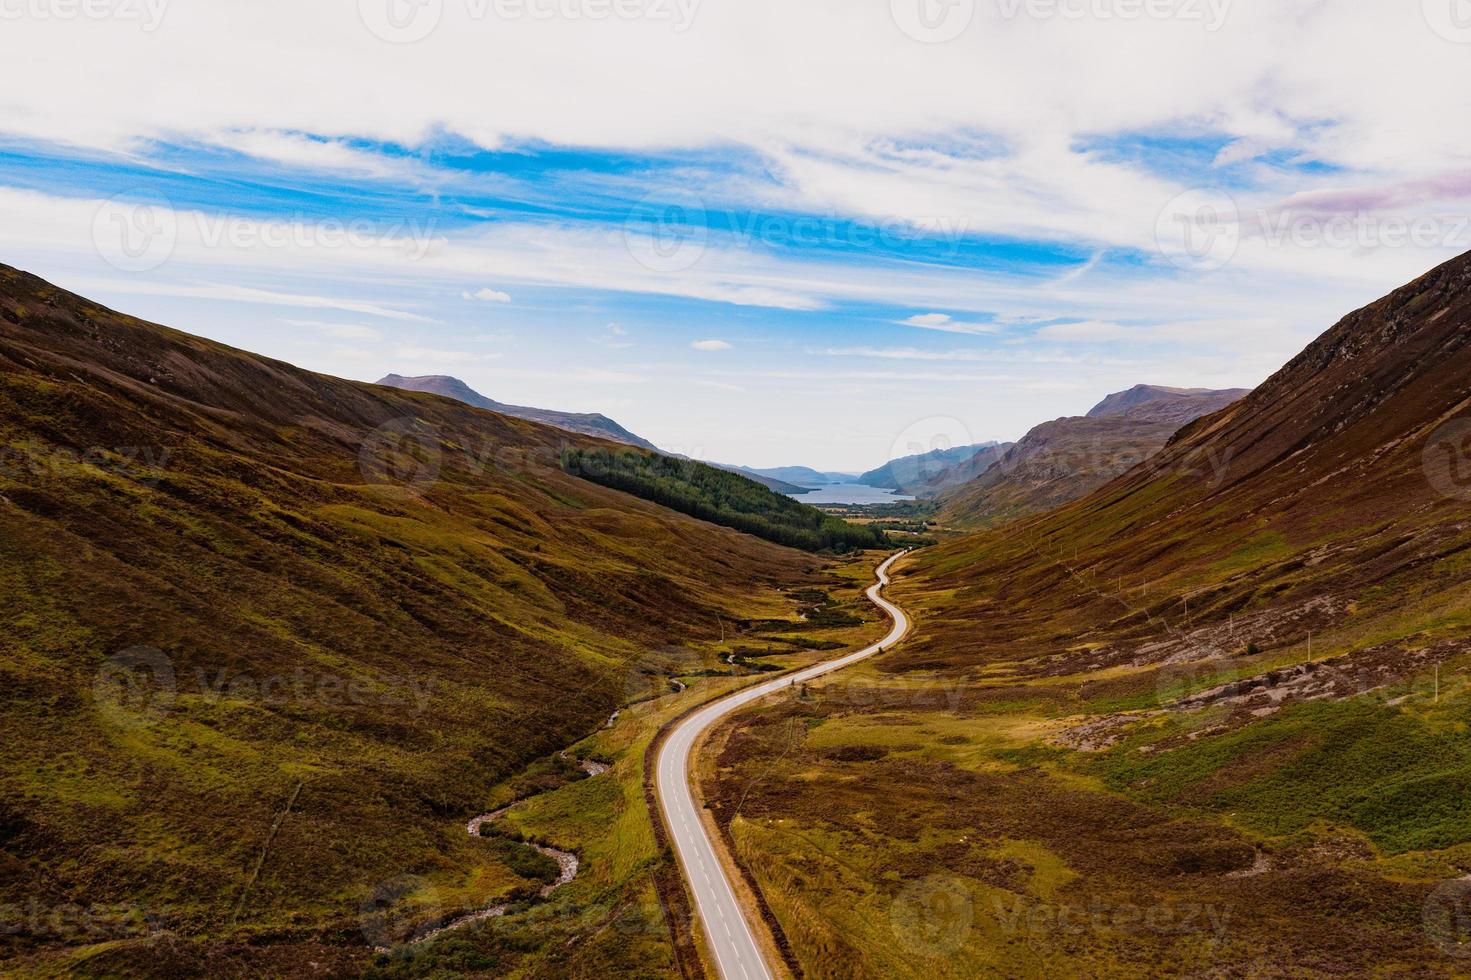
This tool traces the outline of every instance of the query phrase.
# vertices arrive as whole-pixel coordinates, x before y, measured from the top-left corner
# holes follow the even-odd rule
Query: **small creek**
[[[512,903],[504,902],[475,911],[463,914],[403,945],[414,946],[427,942],[447,932],[489,919],[504,916]],[[557,879],[541,888],[538,894],[542,900],[577,876],[579,860],[575,854],[555,848],[532,843],[528,845],[557,861],[559,872]],[[479,839],[482,825],[497,819],[522,801],[517,801],[490,812],[473,818],[465,825],[469,836]],[[579,767],[591,777],[596,777],[608,771],[608,765],[591,760],[579,760]],[[379,947],[377,952],[391,952],[389,948]]]

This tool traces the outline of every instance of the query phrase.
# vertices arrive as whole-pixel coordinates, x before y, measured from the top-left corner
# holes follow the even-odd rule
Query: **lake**
[[[876,504],[902,502],[916,499],[911,496],[896,494],[887,489],[858,484],[835,484],[820,487],[802,495],[791,495],[802,503],[815,504]]]

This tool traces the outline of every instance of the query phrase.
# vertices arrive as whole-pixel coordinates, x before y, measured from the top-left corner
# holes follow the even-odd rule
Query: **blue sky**
[[[651,0],[642,19],[602,21],[566,13],[524,22],[442,0],[424,7],[439,18],[422,39],[383,38],[375,0],[330,3],[317,10],[264,1],[250,16],[159,4],[153,27],[116,14],[79,25],[37,15],[6,25],[0,106],[0,259],[140,315],[314,369],[367,381],[388,373],[451,373],[500,401],[605,413],[668,449],[736,463],[866,469],[892,454],[960,440],[1014,439],[1038,421],[1084,411],[1108,392],[1139,383],[1253,386],[1346,311],[1471,245],[1455,222],[1470,195],[1467,138],[1441,120],[1464,117],[1469,47],[1420,11],[1360,11],[1325,20],[1313,4],[1230,3],[1215,30],[1180,16],[1159,22],[1039,19],[961,0],[971,18],[956,38],[918,37],[894,4],[689,3],[686,20],[663,22]],[[1405,65],[1387,86],[1415,88],[1417,103],[1366,87],[1348,67],[1365,30]],[[1396,221],[1429,229],[1409,245],[1391,239]]]

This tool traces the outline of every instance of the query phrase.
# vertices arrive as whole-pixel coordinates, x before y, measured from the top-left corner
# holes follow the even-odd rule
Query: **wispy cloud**
[[[695,350],[711,352],[724,351],[732,350],[732,344],[726,341],[718,339],[706,339],[692,342],[690,346]]]
[[[365,325],[314,320],[287,319],[284,321],[287,325],[315,329],[332,338],[347,340],[377,341],[382,339],[382,333],[379,329]]]
[[[902,325],[957,334],[988,334],[997,332],[998,328],[995,323],[987,323],[958,321],[948,314],[932,312],[923,314],[916,314],[898,322]]]

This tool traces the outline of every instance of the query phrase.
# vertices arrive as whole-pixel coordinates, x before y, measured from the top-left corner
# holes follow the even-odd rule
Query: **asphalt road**
[[[888,569],[904,552],[892,556],[878,567],[878,580],[865,594],[891,617],[895,625],[884,639],[859,651],[748,687],[698,710],[674,728],[661,747],[657,761],[657,789],[666,824],[723,980],[772,980],[774,972],[761,952],[754,930],[765,926],[748,923],[701,820],[689,781],[691,749],[702,734],[727,715],[771,693],[854,664],[894,645],[910,627],[906,613],[879,593],[888,582]]]

